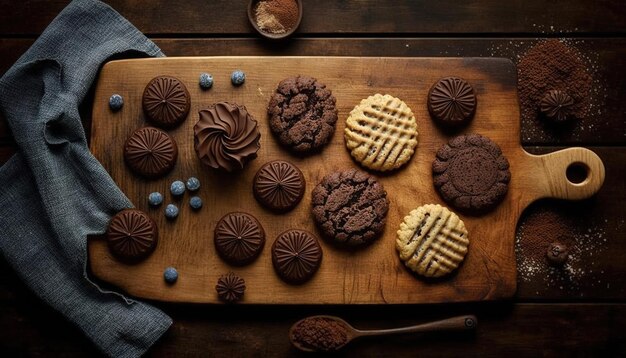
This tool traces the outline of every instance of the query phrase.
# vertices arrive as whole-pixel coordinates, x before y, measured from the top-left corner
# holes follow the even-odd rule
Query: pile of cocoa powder
[[[347,327],[336,321],[328,318],[320,317],[312,317],[303,320],[293,328],[292,334],[295,341],[305,347],[319,351],[334,351],[343,346],[347,341],[348,337],[347,335],[348,331]]]
[[[534,121],[540,118],[539,111],[539,105],[542,98],[548,91],[555,90],[563,91],[573,99],[574,103],[569,110],[569,115],[577,119],[583,119],[588,116],[590,108],[593,79],[587,69],[587,65],[583,60],[581,53],[575,48],[555,39],[551,39],[537,44],[529,49],[520,59],[518,66],[518,87],[521,109],[522,121]]]

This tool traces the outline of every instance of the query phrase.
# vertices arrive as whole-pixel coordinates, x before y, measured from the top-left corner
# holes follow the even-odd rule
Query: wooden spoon
[[[454,330],[471,330],[476,328],[477,324],[477,318],[473,315],[469,315],[459,316],[437,321],[406,327],[390,329],[376,330],[360,330],[356,329],[339,317],[324,315],[318,315],[305,318],[297,322],[290,328],[289,335],[289,339],[296,348],[307,352],[337,350],[341,349],[354,339],[366,336],[378,336],[407,333],[426,332]],[[316,348],[314,344],[309,345],[299,341],[294,335],[294,329],[305,320],[315,319],[320,318],[329,321],[333,321],[343,328],[347,337],[343,342],[331,348],[326,348],[321,345]]]

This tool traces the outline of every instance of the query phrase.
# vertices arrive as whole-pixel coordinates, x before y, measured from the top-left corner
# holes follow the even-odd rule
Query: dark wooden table
[[[528,274],[520,256],[520,275],[516,297],[512,301],[446,305],[366,306],[211,306],[155,304],[173,317],[175,324],[149,353],[156,356],[279,356],[298,354],[288,343],[287,330],[298,318],[314,314],[337,314],[360,328],[380,328],[407,325],[459,314],[476,313],[481,324],[475,334],[438,334],[398,336],[357,342],[343,352],[350,356],[583,356],[626,355],[626,226],[625,221],[626,131],[626,3],[620,0],[518,1],[482,0],[469,1],[447,0],[434,1],[304,0],[305,14],[297,37],[288,43],[274,44],[259,39],[247,22],[245,0],[141,1],[119,0],[107,2],[157,43],[168,56],[255,55],[394,56],[505,56],[515,61],[529,46],[544,38],[566,38],[581,50],[591,65],[603,103],[571,135],[549,136],[531,123],[524,123],[521,140],[527,150],[539,153],[574,145],[589,147],[601,157],[606,167],[606,184],[594,198],[580,202],[541,201],[530,207],[518,224],[518,239],[527,230],[535,213],[546,212],[573,219],[579,232],[597,249],[580,253],[577,274],[562,282],[542,274]],[[40,301],[24,286],[5,261],[0,260],[0,350],[3,356],[24,355],[85,356],[99,354],[81,332]],[[1,0],[0,5],[0,74],[4,73],[31,44],[68,1],[54,0]],[[4,163],[16,149],[6,124],[0,119],[0,163]],[[89,103],[85,103],[85,128],[89,131]],[[554,230],[546,230],[547,240],[554,240]]]

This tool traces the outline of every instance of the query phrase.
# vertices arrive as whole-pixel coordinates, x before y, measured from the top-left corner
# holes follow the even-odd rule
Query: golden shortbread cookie
[[[361,101],[351,112],[346,122],[345,135],[346,145],[352,156],[364,166],[370,169],[381,171],[395,170],[405,164],[413,155],[417,142],[417,125],[416,120],[410,108],[401,100],[390,95],[375,94]]]
[[[438,204],[427,204],[413,210],[406,216],[397,233],[396,248],[401,259],[407,267],[417,273],[426,277],[440,277],[450,273],[457,268],[464,259],[468,249],[469,242],[468,233],[462,220],[454,213]]]

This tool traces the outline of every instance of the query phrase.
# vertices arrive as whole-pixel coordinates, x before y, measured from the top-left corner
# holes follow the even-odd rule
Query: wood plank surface
[[[571,1],[563,0],[547,2],[542,0],[512,1],[504,2],[496,0],[467,1],[445,0],[438,1],[410,0],[382,1],[372,0],[305,0],[303,6],[305,10],[300,30],[300,34],[379,34],[383,33],[444,35],[451,34],[488,34],[492,33],[511,34],[523,34],[543,32],[576,34],[581,33],[625,33],[626,29],[625,11],[618,1]],[[143,32],[149,34],[248,34],[254,32],[246,16],[247,0],[193,0],[179,1],[155,0],[138,2],[134,0],[108,0],[109,4]],[[25,35],[39,34],[69,1],[65,0],[25,0],[21,1],[1,0],[0,5],[0,35]]]
[[[514,229],[521,210],[535,199],[544,196],[573,197],[585,190],[597,188],[603,177],[601,163],[574,150],[577,159],[564,158],[568,153],[557,154],[559,164],[576,160],[588,163],[598,181],[579,186],[567,185],[563,170],[558,180],[548,181],[547,167],[521,150],[518,137],[519,125],[514,65],[506,59],[349,58],[226,57],[222,58],[181,58],[115,61],[103,67],[95,95],[91,140],[91,150],[136,207],[147,212],[158,224],[161,240],[156,250],[147,260],[135,265],[122,265],[111,256],[103,240],[90,241],[91,268],[95,275],[136,296],[168,301],[219,302],[211,284],[222,274],[234,269],[244,277],[248,288],[244,303],[393,303],[490,300],[511,296],[515,290]],[[390,93],[403,99],[412,109],[418,121],[418,147],[412,161],[395,173],[378,177],[386,189],[391,203],[385,232],[377,242],[366,249],[351,253],[339,250],[324,242],[324,258],[319,273],[307,284],[295,287],[283,283],[274,273],[269,248],[275,237],[285,230],[297,228],[320,234],[311,219],[310,193],[322,177],[334,171],[357,167],[345,149],[343,134],[346,116],[360,100],[378,92]],[[511,164],[512,177],[508,196],[495,210],[481,217],[461,215],[470,234],[470,250],[458,273],[436,283],[416,279],[399,262],[395,248],[395,233],[403,217],[419,205],[442,202],[432,185],[431,165],[436,151],[451,138],[435,128],[426,109],[426,97],[431,85],[441,78],[454,74],[472,83],[477,93],[477,114],[465,132],[487,135],[500,145]],[[160,74],[174,75],[186,83],[192,99],[190,114],[182,126],[169,132],[178,142],[179,158],[176,168],[163,179],[148,182],[130,173],[123,161],[123,143],[132,132],[146,123],[140,106],[141,94],[148,80]],[[304,158],[293,156],[276,144],[267,124],[266,107],[278,81],[301,73],[315,75],[334,92],[340,117],[333,140],[322,153]],[[244,104],[258,120],[262,141],[258,157],[241,174],[223,175],[201,167],[193,148],[193,130],[198,110],[222,99]],[[237,270],[218,259],[211,241],[215,222],[232,210],[249,212],[259,219],[267,235],[266,248],[260,258],[249,266]],[[304,199],[294,211],[284,215],[276,215],[260,207],[252,196],[250,184],[256,171],[264,162],[286,158],[302,170],[307,183]],[[192,213],[185,201],[178,202],[182,210],[175,222],[168,222],[159,210],[149,208],[146,199],[151,190],[165,191],[171,181],[196,175],[207,189],[201,192],[205,205],[199,213]],[[203,91],[196,85],[198,74],[209,68],[217,81],[211,91]],[[228,82],[230,71],[240,67],[247,72],[246,84],[236,89]],[[112,93],[119,93],[128,100],[123,110],[113,114],[106,103]],[[181,277],[175,286],[167,286],[162,280],[162,270],[168,266],[176,267]],[[570,188],[570,193],[560,192],[554,188]]]
[[[269,55],[292,56],[296,55],[309,56],[340,56],[344,55],[361,56],[425,57],[441,56],[490,57],[505,57],[514,61],[538,40],[531,38],[505,39],[481,39],[477,38],[459,39],[426,39],[420,38],[384,39],[297,39],[287,44],[276,44],[254,39],[203,39],[155,39],[156,44],[169,56],[228,56]],[[535,123],[524,123],[521,132],[521,140],[524,145],[626,145],[626,104],[622,94],[626,92],[626,39],[579,38],[569,40],[586,54],[598,80],[596,86],[603,100],[594,112],[571,131],[564,131],[557,136],[549,136],[545,129]],[[33,41],[29,39],[0,39],[0,74],[4,73],[10,66]],[[84,116],[87,121],[91,120],[89,107]],[[0,126],[0,139],[7,135]],[[87,102],[91,103],[92,98],[87,98]]]

